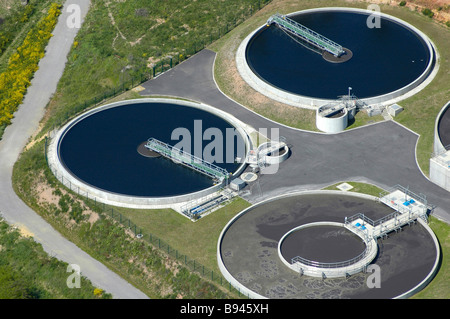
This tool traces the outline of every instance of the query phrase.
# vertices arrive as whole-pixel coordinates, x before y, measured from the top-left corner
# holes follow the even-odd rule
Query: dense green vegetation
[[[17,3],[19,2],[8,3],[0,7],[0,122],[0,140],[6,127],[10,122],[14,115],[14,113],[22,101],[25,93],[35,72],[38,68],[39,61],[44,54],[44,51],[60,13],[60,4],[61,0],[55,0],[54,2],[46,1],[30,1],[26,7]]]
[[[448,224],[431,216],[429,225],[437,237],[438,238],[441,250],[441,262],[439,271],[431,283],[420,292],[412,297],[415,299],[449,299],[450,297],[449,285],[450,279],[450,228]]]
[[[109,299],[112,296],[106,293],[94,294],[95,287],[85,277],[81,276],[79,289],[78,287],[69,288],[67,284],[68,277],[73,273],[68,271],[68,264],[64,263],[53,257],[49,257],[40,244],[36,243],[33,239],[21,235],[19,231],[0,219],[0,299],[80,299],[103,298]]]
[[[426,8],[421,11],[422,13],[423,14],[431,18],[434,16],[434,12],[431,10],[427,8]]]
[[[25,24],[29,21],[30,17],[35,13],[36,7],[35,0],[26,6],[17,5],[17,1],[15,6],[11,7],[8,12],[4,7],[1,11],[4,13],[2,15],[0,11],[1,22],[0,37],[0,57],[6,49],[7,49],[23,26]]]
[[[21,103],[27,90],[31,82],[32,77],[37,70],[40,59],[44,56],[45,48],[52,35],[51,33],[56,25],[58,17],[61,13],[59,4],[53,3],[49,9],[48,14],[34,26],[28,33],[23,42],[12,55],[9,60],[6,70],[0,74],[0,126],[8,125],[13,117],[14,113]]]
[[[4,0],[0,2],[0,73],[6,69],[10,57],[21,44],[30,30],[46,15],[52,3],[62,4],[62,0],[29,0],[28,5],[26,6],[21,5],[20,1]]]
[[[352,192],[362,193],[378,197],[384,190],[374,185],[369,184],[360,182],[345,182],[347,183],[353,187],[353,188],[349,190]],[[332,185],[325,188],[325,190],[340,190],[336,187],[342,183],[338,183],[333,185]]]

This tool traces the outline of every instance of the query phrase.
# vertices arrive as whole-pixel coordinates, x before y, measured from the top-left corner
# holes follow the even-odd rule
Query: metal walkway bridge
[[[395,210],[394,212],[386,216],[375,221],[372,220],[363,214],[359,213],[345,219],[345,224],[347,228],[357,229],[363,232],[367,238],[378,238],[386,236],[390,232],[394,231],[398,232],[403,226],[412,224],[419,218],[420,218],[427,222],[428,214],[435,208],[427,202],[425,195],[418,195],[399,185],[397,185],[390,190],[380,193],[379,201]]]
[[[281,28],[281,29],[299,37],[305,41],[320,49],[328,52],[337,57],[338,57],[345,53],[344,48],[340,45],[325,37],[310,29],[291,19],[286,16],[276,13],[278,14],[273,15],[268,19],[267,24],[268,25],[274,24]]]
[[[168,144],[158,140],[154,138],[150,138],[145,146],[147,148],[162,155],[163,156],[172,160],[177,163],[179,163],[221,182],[228,179],[229,175],[228,171],[215,165],[201,159],[189,153],[183,151]]]

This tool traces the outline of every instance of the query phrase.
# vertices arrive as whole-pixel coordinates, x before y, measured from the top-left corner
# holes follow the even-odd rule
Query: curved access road
[[[7,127],[0,143],[0,212],[3,218],[10,224],[26,229],[34,238],[50,255],[70,264],[77,264],[80,268],[81,274],[89,279],[96,286],[112,294],[114,298],[123,299],[143,299],[148,297],[62,236],[37,214],[19,199],[13,190],[11,181],[13,166],[30,137],[38,128],[39,122],[52,95],[56,90],[57,84],[64,71],[66,60],[78,30],[77,28],[71,28],[67,22],[77,11],[67,11],[69,4],[77,4],[83,20],[89,9],[90,1],[86,0],[70,0],[65,2],[62,12],[46,50],[46,54],[40,61],[39,68],[34,77],[22,104],[16,113],[11,125]]]

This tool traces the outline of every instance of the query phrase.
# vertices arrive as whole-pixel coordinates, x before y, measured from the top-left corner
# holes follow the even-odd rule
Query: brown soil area
[[[450,21],[450,0],[406,0],[406,4],[405,7],[413,11],[420,12],[424,9],[428,8],[428,9],[432,10],[434,14],[433,19],[441,23],[445,23]],[[385,4],[393,6],[399,6],[401,1],[395,0],[371,0],[368,2],[375,4]],[[359,0],[346,0],[349,2],[362,2]]]

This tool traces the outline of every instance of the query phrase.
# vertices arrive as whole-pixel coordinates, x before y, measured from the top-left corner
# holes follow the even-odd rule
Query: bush
[[[422,10],[422,14],[423,14],[431,18],[434,16],[434,13],[432,12],[433,11],[427,8],[426,8]]]
[[[20,27],[29,21],[30,17],[34,14],[36,5],[33,3],[29,3],[26,7],[20,6],[16,8],[11,9],[11,13],[2,21],[0,23],[2,26],[0,30],[0,55],[4,52],[20,29]]]
[[[399,6],[405,6],[406,5],[406,1],[401,1],[399,4]]]
[[[21,46],[17,48],[16,52],[10,57],[6,71],[0,74],[0,127],[4,125],[9,125],[14,113],[22,101],[25,93],[31,82],[31,79],[38,68],[38,64],[40,60],[44,55],[45,47],[52,35],[51,33],[56,25],[57,19],[61,12],[59,4],[52,4],[47,16],[42,20],[28,33]]]

